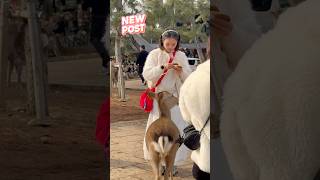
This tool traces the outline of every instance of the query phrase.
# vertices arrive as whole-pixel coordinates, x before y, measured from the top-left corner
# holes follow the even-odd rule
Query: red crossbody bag
[[[155,92],[156,87],[160,84],[162,80],[165,76],[168,70],[166,68],[158,80],[155,86],[151,88],[148,88],[141,94],[140,99],[140,107],[146,112],[151,112],[153,108],[153,100],[152,98],[148,96],[148,92]],[[173,56],[169,58],[169,59],[168,63],[172,63],[175,56],[176,52],[173,52]]]

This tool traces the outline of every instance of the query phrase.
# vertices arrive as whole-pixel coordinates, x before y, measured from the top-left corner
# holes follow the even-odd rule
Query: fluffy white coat
[[[200,131],[203,127],[210,114],[210,59],[197,67],[196,71],[191,74],[186,80],[180,90],[181,94],[179,100],[179,104],[182,116],[183,116],[184,120],[190,124],[194,125],[195,128]],[[201,135],[200,141],[201,147],[197,150],[192,151],[191,158],[199,167],[203,171],[210,173],[210,120],[205,127]]]
[[[317,18],[320,14],[320,0],[309,0],[294,8],[291,8],[281,15],[275,28],[259,39],[247,53],[242,58],[236,70],[226,82],[224,94],[224,104],[221,125],[222,142],[235,179],[240,180],[312,180],[315,176],[320,167],[320,120],[320,70],[320,22]]]
[[[168,71],[166,76],[165,76],[160,84],[156,89],[156,93],[163,91],[166,91],[173,94],[174,96],[179,97],[179,91],[182,84],[184,80],[188,77],[191,72],[186,55],[182,51],[177,51],[176,55],[172,63],[177,63],[182,66],[183,71],[180,77],[172,69]],[[163,72],[163,69],[161,69],[161,65],[168,63],[169,57],[168,53],[159,48],[150,52],[148,56],[144,67],[143,74],[144,78],[148,83],[148,87],[153,87]],[[171,118],[174,122],[180,131],[181,136],[183,134],[183,129],[188,125],[184,122],[180,112],[179,106],[174,106],[171,110]],[[180,165],[187,161],[189,158],[190,151],[183,145],[182,145],[177,152],[175,160],[175,165]],[[153,100],[153,108],[149,115],[147,124],[146,129],[147,130],[151,123],[152,123],[160,117],[159,109],[157,101]],[[144,158],[149,161],[150,157],[144,138],[143,148],[144,154]]]

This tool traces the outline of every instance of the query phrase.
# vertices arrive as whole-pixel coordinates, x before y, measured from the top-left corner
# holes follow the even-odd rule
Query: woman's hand
[[[170,70],[168,69],[173,69],[175,65],[172,63],[168,63],[165,67],[165,69]]]
[[[228,36],[232,32],[233,26],[230,18],[228,15],[221,13],[217,7],[213,5],[212,9],[213,11],[213,21],[212,23],[213,27],[213,31],[214,35],[218,36],[219,37],[224,37]]]
[[[180,75],[182,72],[182,66],[178,65],[179,64],[174,64],[174,67],[173,68],[178,75]]]
[[[176,63],[168,63],[165,67],[165,69],[170,70],[170,69],[174,69],[177,74],[180,75],[182,71],[182,66],[181,66]]]

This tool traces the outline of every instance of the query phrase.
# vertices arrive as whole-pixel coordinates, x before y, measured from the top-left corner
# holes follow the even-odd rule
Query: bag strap
[[[208,122],[211,118],[211,112],[210,114],[206,121],[204,125],[200,131],[200,135],[207,124]]]
[[[168,69],[165,69],[164,71],[158,80],[155,86],[154,85],[155,88],[160,84],[162,80],[165,76],[167,73]],[[168,63],[172,63],[174,58],[175,58],[176,52],[175,50],[173,53],[173,56],[169,58],[169,59]]]

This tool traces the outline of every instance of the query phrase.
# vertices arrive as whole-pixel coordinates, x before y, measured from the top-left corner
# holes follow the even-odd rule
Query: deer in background
[[[8,86],[10,86],[13,71],[14,69],[17,75],[17,82],[21,84],[21,79],[23,68],[24,67],[26,63],[25,50],[25,34],[27,23],[26,19],[20,18],[11,17],[11,22],[9,25],[9,31],[11,35],[12,41],[8,43],[9,47],[8,48],[9,51],[8,58],[9,65],[8,70]]]
[[[155,100],[157,100],[159,105],[160,117],[149,126],[146,133],[146,143],[151,159],[151,164],[156,180],[160,179],[161,164],[165,164],[166,168],[164,175],[164,179],[168,180],[170,175],[170,179],[173,179],[173,167],[176,154],[179,147],[177,141],[180,137],[180,133],[179,130],[175,124],[171,119],[171,114],[170,109],[174,106],[178,104],[178,99],[171,94],[167,92],[163,92],[157,93],[149,92],[149,97],[151,97]]]
[[[22,80],[22,75],[23,69],[26,64],[27,58],[26,50],[28,46],[27,43],[29,43],[26,39],[28,31],[28,23],[27,19],[26,19],[19,17],[15,17],[11,16],[10,15],[9,20],[10,23],[8,28],[11,35],[10,40],[7,45],[8,47],[8,77],[7,82],[9,87],[11,83],[14,69],[17,75],[17,80],[18,84],[21,84]],[[47,34],[46,27],[41,27],[40,38],[41,43],[43,50],[43,60],[46,63],[48,55],[46,54],[49,44],[49,38]],[[45,21],[39,21],[42,23]]]

